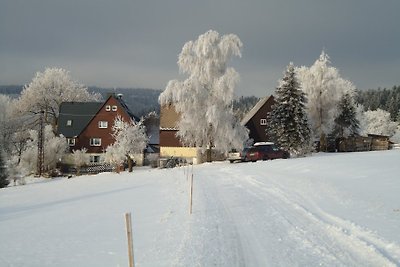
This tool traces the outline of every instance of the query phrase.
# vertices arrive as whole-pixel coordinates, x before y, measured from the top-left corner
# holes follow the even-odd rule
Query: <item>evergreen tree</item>
[[[5,165],[3,158],[2,152],[0,150],[0,188],[6,187],[9,183],[8,178],[7,180],[7,175]]]
[[[399,106],[398,96],[397,98],[393,92],[393,95],[387,103],[387,107],[386,110],[391,114],[391,118],[394,122],[397,119]]]
[[[279,86],[277,87],[275,100],[276,102],[268,116],[270,128],[268,134],[278,145],[287,150],[292,154],[296,154],[298,155],[305,154],[309,148],[311,136],[311,131],[309,127],[307,115],[305,110],[306,98],[305,93],[300,89],[300,85],[296,77],[294,66],[290,63],[285,72]]]
[[[346,92],[342,97],[338,105],[339,114],[335,120],[335,125],[333,133],[335,137],[339,137],[341,138],[346,137],[350,135],[354,135],[358,134],[359,130],[359,122],[356,116],[356,110],[352,96]]]

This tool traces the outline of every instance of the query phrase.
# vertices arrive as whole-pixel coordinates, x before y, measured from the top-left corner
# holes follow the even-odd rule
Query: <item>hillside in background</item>
[[[133,88],[108,88],[92,87],[88,87],[90,92],[100,93],[103,97],[105,99],[109,93],[123,94],[123,98],[128,106],[135,115],[139,117],[143,116],[147,114],[152,111],[159,113],[160,108],[158,102],[158,97],[162,90],[153,89]],[[23,86],[19,85],[10,85],[8,86],[0,86],[0,94],[8,95],[13,98],[18,98],[22,91]]]
[[[108,93],[119,93],[123,94],[123,98],[133,113],[139,117],[143,116],[152,111],[159,113],[160,109],[158,102],[158,98],[162,90],[156,89],[132,88],[103,88],[90,86],[88,91],[100,93],[105,99]],[[363,90],[358,90],[357,93],[356,99],[358,103],[363,105],[366,110],[375,110],[379,108],[387,111],[391,113],[392,120],[397,121],[399,118],[400,102],[400,86],[395,86],[390,89],[383,88]],[[233,109],[236,115],[241,119],[259,100],[259,98],[252,96],[241,96],[234,100],[233,105]],[[0,94],[5,94],[15,98],[19,96],[23,88],[21,85],[9,85],[5,86],[0,85]]]
[[[155,89],[133,88],[103,88],[99,87],[89,86],[88,88],[90,92],[100,93],[103,97],[105,99],[109,93],[122,94],[124,100],[128,106],[135,115],[139,117],[146,115],[150,112],[155,111],[159,114],[160,108],[158,102],[158,98],[162,90]],[[246,97],[242,96],[234,100],[233,104],[233,108],[236,115],[241,119],[258,101],[260,99],[254,96]],[[22,91],[23,86],[19,85],[11,85],[5,86],[0,85],[0,94],[8,95],[13,98],[18,98]]]
[[[155,89],[131,88],[118,88],[114,89],[110,88],[89,87],[89,91],[99,93],[103,96],[104,100],[109,93],[114,93],[124,95],[122,97],[130,109],[136,116],[141,117],[153,111],[159,114],[160,108],[158,102],[158,97],[162,91]]]

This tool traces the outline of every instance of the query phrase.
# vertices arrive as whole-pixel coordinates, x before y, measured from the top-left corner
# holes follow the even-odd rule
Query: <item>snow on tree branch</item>
[[[213,146],[224,152],[232,148],[241,149],[248,136],[248,130],[235,119],[231,106],[233,99],[234,89],[239,81],[239,74],[232,68],[227,67],[228,61],[234,56],[241,56],[242,43],[236,35],[232,34],[221,36],[215,31],[211,30],[199,36],[197,40],[187,42],[183,47],[178,60],[178,65],[181,72],[188,75],[187,79],[183,81],[173,80],[169,81],[165,90],[160,96],[159,101],[162,106],[172,104],[181,117],[178,123],[178,135],[183,144],[205,148]]]
[[[303,90],[306,94],[308,99],[307,105],[307,109],[310,121],[311,127],[315,137],[319,137],[330,133],[334,125],[334,120],[338,114],[338,104],[342,96],[346,93],[353,98],[355,95],[355,87],[351,82],[340,77],[339,71],[334,67],[330,66],[329,56],[323,51],[320,56],[311,67],[306,67],[304,66],[297,69],[297,74]]]
[[[124,121],[119,115],[115,120],[112,128],[113,132],[113,136],[115,140],[114,144],[108,147],[106,151],[106,161],[111,162],[109,163],[119,164],[123,162],[125,158],[130,157],[135,154],[139,154],[143,152],[146,147],[148,142],[148,138],[146,134],[146,130],[143,121],[135,122],[134,121],[128,122]]]
[[[62,102],[76,102],[99,101],[102,97],[98,94],[91,94],[84,85],[72,80],[69,72],[61,68],[48,68],[43,72],[38,72],[28,86],[26,84],[19,98],[17,107],[15,111],[18,113],[29,113],[36,114],[43,110],[46,115],[46,122],[56,126],[59,113],[59,108]]]

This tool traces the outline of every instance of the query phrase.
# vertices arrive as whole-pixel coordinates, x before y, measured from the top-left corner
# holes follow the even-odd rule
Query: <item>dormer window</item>
[[[115,105],[112,106],[112,111],[117,111],[117,106]]]
[[[110,105],[106,105],[105,108],[106,111],[110,111],[111,110],[111,106]]]
[[[72,120],[67,120],[66,125],[67,126],[72,126]]]

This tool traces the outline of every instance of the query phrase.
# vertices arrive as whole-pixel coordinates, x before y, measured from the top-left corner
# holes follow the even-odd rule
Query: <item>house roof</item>
[[[260,109],[272,96],[273,98],[272,94],[271,96],[260,99],[258,103],[245,115],[241,122],[241,125],[246,125]]]
[[[126,111],[130,118],[136,122],[140,121],[140,118],[139,118],[133,114],[125,102],[122,98],[122,95],[119,95],[115,96],[114,94],[114,97],[124,109]]]
[[[102,106],[103,106],[103,102],[63,102],[60,107],[60,114],[58,124],[58,133],[62,133],[65,137],[71,137],[78,136],[97,113]],[[72,123],[71,126],[67,126],[67,121],[71,119]]]
[[[60,107],[60,114],[58,124],[58,133],[63,135],[67,137],[72,137],[80,135],[81,133],[104,105],[106,104],[111,97],[115,98],[118,102],[123,108],[130,118],[136,122],[140,120],[139,118],[134,115],[126,104],[121,97],[114,94],[110,94],[107,99],[103,102],[63,102]],[[72,121],[71,126],[67,125],[68,120]]]

